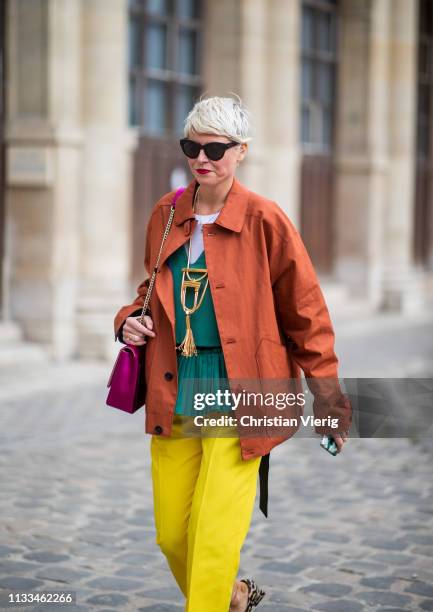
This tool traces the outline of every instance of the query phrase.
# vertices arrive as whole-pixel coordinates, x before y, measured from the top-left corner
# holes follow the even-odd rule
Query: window
[[[302,8],[301,41],[301,82],[300,137],[304,151],[311,153],[326,153],[333,149],[333,139],[334,115],[333,110],[335,95],[336,67],[336,38],[337,2],[329,0],[304,0]]]
[[[183,129],[183,121],[202,91],[201,71],[202,41],[202,0],[129,0],[129,124],[135,126],[139,126],[144,134],[156,136],[181,136]]]

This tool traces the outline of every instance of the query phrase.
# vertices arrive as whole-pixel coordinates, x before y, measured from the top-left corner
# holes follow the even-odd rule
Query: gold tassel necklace
[[[182,306],[186,316],[186,333],[184,339],[180,345],[175,348],[182,351],[182,355],[188,357],[197,356],[198,352],[195,343],[191,326],[190,316],[199,309],[203,301],[208,285],[208,276],[207,269],[195,268],[190,268],[190,260],[192,235],[190,235],[189,243],[187,268],[182,268],[182,276],[181,293],[180,297]],[[194,302],[192,307],[186,307],[186,295],[188,287],[194,290]],[[199,185],[195,194],[193,206],[194,213],[200,187]],[[199,299],[201,282],[206,277],[205,286]],[[203,274],[199,277],[193,278],[189,274]]]

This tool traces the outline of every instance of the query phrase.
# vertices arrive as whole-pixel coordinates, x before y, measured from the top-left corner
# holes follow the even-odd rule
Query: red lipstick
[[[202,169],[197,169],[196,171],[200,174],[206,174],[210,172],[210,170]]]

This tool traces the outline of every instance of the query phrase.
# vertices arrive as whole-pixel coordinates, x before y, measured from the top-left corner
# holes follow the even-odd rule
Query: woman
[[[194,178],[176,203],[174,219],[161,255],[149,312],[141,326],[138,320],[149,283],[148,279],[139,285],[135,302],[120,309],[115,318],[115,338],[129,344],[146,347],[146,432],[151,434],[152,477],[157,541],[184,596],[188,612],[219,612],[253,610],[265,594],[252,579],[236,580],[242,546],[249,528],[256,493],[257,477],[260,469],[260,507],[267,517],[267,471],[270,450],[296,433],[300,423],[284,430],[260,427],[247,432],[231,422],[217,430],[201,422],[200,435],[183,435],[196,414],[234,415],[232,402],[198,408],[192,401],[192,393],[185,383],[189,379],[205,381],[206,389],[215,390],[223,380],[241,381],[300,380],[302,367],[315,397],[314,416],[338,418],[337,431],[326,424],[314,426],[317,434],[332,433],[340,453],[351,421],[350,404],[338,388],[337,358],[334,352],[334,336],[329,314],[312,265],[298,232],[279,205],[249,190],[235,178],[236,167],[245,159],[249,140],[249,114],[239,99],[213,97],[197,102],[186,119],[181,145]],[[155,265],[175,193],[166,193],[154,207],[146,231],[145,268],[149,274]]]

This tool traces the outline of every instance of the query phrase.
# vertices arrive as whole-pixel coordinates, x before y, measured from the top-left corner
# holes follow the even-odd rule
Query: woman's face
[[[211,186],[223,182],[227,181],[234,176],[236,169],[238,163],[245,157],[247,146],[246,144],[240,144],[226,150],[223,157],[217,161],[210,160],[206,155],[203,148],[196,159],[187,158],[189,166],[194,177],[199,184],[207,185]],[[191,131],[188,138],[203,145],[212,142],[216,142],[227,143],[231,142],[230,138],[213,134],[202,133],[198,133]],[[208,173],[201,173],[197,170],[208,170]]]

